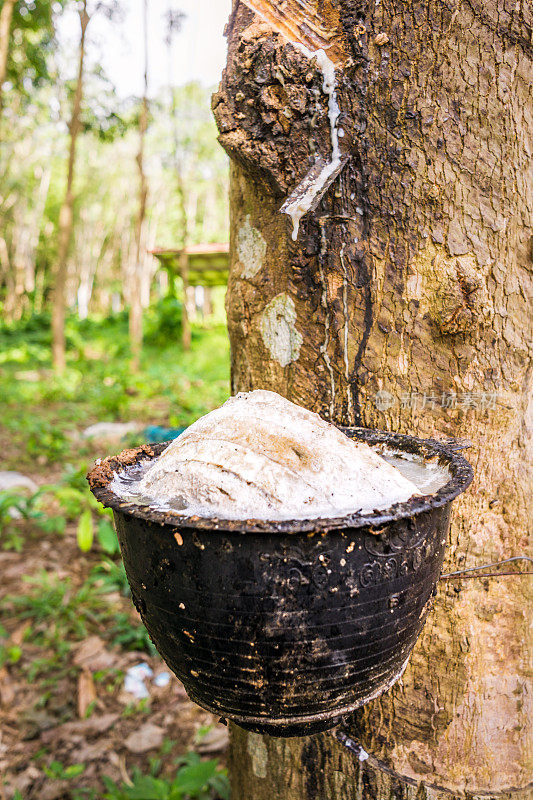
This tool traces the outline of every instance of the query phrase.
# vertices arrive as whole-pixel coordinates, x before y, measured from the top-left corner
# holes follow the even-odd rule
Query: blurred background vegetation
[[[63,316],[73,313],[81,319],[94,314],[104,316],[131,308],[138,299],[143,309],[165,295],[168,281],[149,251],[154,248],[227,241],[227,160],[216,140],[215,126],[210,111],[210,89],[195,81],[184,85],[161,85],[154,97],[146,97],[150,64],[149,54],[142,50],[142,27],[148,23],[139,16],[140,42],[138,69],[146,72],[145,94],[140,97],[117,95],[110,77],[90,57],[89,36],[93,19],[103,15],[111,26],[121,26],[121,3],[76,0],[57,2],[0,0],[0,14],[13,7],[8,36],[0,34],[0,160],[0,301],[4,323],[14,323],[33,314],[52,314],[60,305]],[[62,52],[58,29],[62,14],[75,9],[80,17],[77,52]],[[165,36],[160,46],[167,49],[170,66],[184,16],[168,7]],[[76,78],[67,78],[73,71],[63,66],[67,58],[76,61]],[[64,284],[58,297],[58,280]]]
[[[223,251],[228,239],[228,161],[218,144],[210,107],[211,85],[175,68],[180,50],[191,46],[187,18],[195,4],[184,0],[185,11],[170,0],[0,0],[0,449],[0,797],[10,800],[197,798],[224,798],[229,794],[223,764],[225,731],[216,720],[190,703],[177,679],[156,683],[165,670],[132,606],[111,518],[89,493],[84,476],[96,457],[149,440],[168,438],[225,400],[229,393],[229,349],[224,316],[224,286],[185,288],[180,251],[219,243]],[[98,55],[98,39],[109,30],[117,37],[128,16],[138,42],[123,69],[138,71],[140,92],[127,94]],[[127,692],[128,669],[147,664],[155,676],[141,699]],[[150,251],[159,248],[177,250],[173,271],[163,268]],[[160,38],[149,37],[150,15],[159,15]],[[169,65],[164,77],[149,72],[163,62]],[[197,0],[207,27],[209,3]],[[197,47],[202,48],[202,28],[197,26]]]

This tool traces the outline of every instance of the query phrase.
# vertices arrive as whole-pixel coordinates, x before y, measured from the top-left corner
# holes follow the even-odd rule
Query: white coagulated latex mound
[[[144,500],[152,498],[159,504],[163,503],[183,514],[230,519],[258,519],[273,520],[343,516],[360,510],[364,512],[386,508],[420,493],[415,485],[364,443],[352,440],[316,414],[290,402],[273,392],[260,390],[234,396],[222,406],[198,420],[168,446],[147,471],[137,487]]]

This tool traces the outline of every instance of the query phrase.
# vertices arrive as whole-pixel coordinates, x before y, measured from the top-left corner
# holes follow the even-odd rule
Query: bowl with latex
[[[94,495],[105,506],[112,509],[133,601],[159,653],[183,684],[191,699],[207,710],[244,728],[277,736],[303,736],[332,728],[347,714],[387,691],[401,676],[429,612],[444,558],[452,502],[472,482],[472,468],[453,444],[403,434],[360,428],[339,428],[281,398],[251,400],[253,393],[232,398],[229,413],[206,415],[171,444],[145,445],[99,461],[87,477]],[[234,402],[245,397],[249,406],[241,415]]]

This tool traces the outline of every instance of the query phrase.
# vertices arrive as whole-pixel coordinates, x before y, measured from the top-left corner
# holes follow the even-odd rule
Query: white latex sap
[[[340,152],[337,125],[337,121],[340,114],[340,109],[337,101],[335,75],[335,67],[333,63],[328,57],[323,49],[313,52],[301,43],[292,42],[293,46],[301,50],[309,59],[314,58],[323,76],[322,89],[328,97],[328,115],[330,127],[331,147],[331,158],[300,198],[284,210],[290,217],[293,224],[292,239],[296,241],[298,234],[300,221],[310,208],[314,199],[338,166],[340,162]]]
[[[360,511],[364,513],[386,508],[421,493],[416,484],[364,442],[353,440],[317,415],[269,391],[258,390],[233,397],[221,407],[201,418],[170,444],[154,462],[115,476],[110,488],[125,500],[147,504],[156,509],[171,509],[176,513],[210,518],[275,520],[337,517]],[[400,459],[393,453],[391,457],[397,464]],[[418,477],[425,475],[420,465]],[[441,474],[441,485],[447,481]]]

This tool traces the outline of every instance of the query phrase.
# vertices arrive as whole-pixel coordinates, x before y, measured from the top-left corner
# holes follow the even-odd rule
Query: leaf
[[[22,655],[22,651],[20,647],[16,646],[7,647],[3,646],[0,646],[0,668],[7,664],[13,664],[17,663],[20,659]]]
[[[39,528],[40,528],[46,533],[55,534],[53,533],[63,534],[66,526],[66,520],[60,516],[53,516],[46,518],[36,518],[35,521]]]
[[[189,794],[193,795],[203,789],[208,781],[214,777],[217,767],[217,761],[211,760],[209,761],[202,761],[198,763],[185,766],[178,771],[174,785],[174,787],[184,794]]]
[[[60,762],[56,760],[52,760],[48,766],[48,767],[44,766],[43,771],[48,777],[53,778],[59,778],[63,771],[63,766]]]
[[[13,664],[17,663],[20,659],[22,655],[22,651],[20,647],[15,645],[11,647],[7,648],[7,651],[10,663]]]
[[[93,541],[93,523],[91,511],[88,509],[83,512],[79,520],[77,531],[77,540],[79,548],[83,552],[87,552],[91,549]]]
[[[78,776],[82,774],[85,770],[85,764],[73,764],[64,769],[64,776],[67,780]]]
[[[226,769],[217,773],[210,782],[211,789],[215,791],[216,795],[222,800],[230,800],[230,786]]]
[[[54,491],[55,496],[65,514],[70,518],[74,518],[81,513],[82,509],[87,506],[87,496],[79,490],[68,486],[59,486]]]
[[[120,786],[113,781],[107,776],[102,776],[102,779],[108,792],[103,796],[107,800],[168,800],[168,785],[166,781],[155,778],[151,776],[142,776],[134,767],[133,782],[132,786],[128,786],[124,783]]]
[[[136,779],[133,787],[129,787],[123,790],[128,800],[167,800],[168,794],[168,787],[166,781],[154,778],[150,776],[144,776]]]
[[[104,519],[99,522],[97,530],[97,539],[104,552],[110,555],[113,555],[119,552],[119,547],[117,535],[111,523],[108,520]]]

